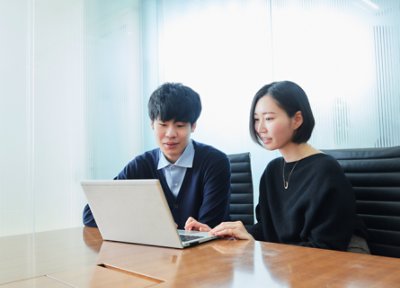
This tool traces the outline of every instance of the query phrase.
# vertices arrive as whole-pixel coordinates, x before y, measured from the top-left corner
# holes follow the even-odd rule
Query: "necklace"
[[[285,167],[286,163],[284,159],[283,160],[283,168],[282,172],[283,182],[284,189],[287,190],[289,186],[289,184],[290,178],[295,168],[299,162],[299,161],[296,162],[291,170],[290,170],[287,180],[285,178]]]

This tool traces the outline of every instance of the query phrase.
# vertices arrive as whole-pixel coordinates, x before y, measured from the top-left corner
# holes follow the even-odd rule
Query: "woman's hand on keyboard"
[[[211,230],[210,233],[217,236],[222,237],[232,237],[236,239],[249,240],[254,240],[253,235],[249,234],[241,221],[236,221],[234,222],[223,222]]]

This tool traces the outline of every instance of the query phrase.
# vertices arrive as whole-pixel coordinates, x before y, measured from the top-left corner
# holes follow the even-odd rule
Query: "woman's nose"
[[[267,131],[266,130],[266,128],[264,124],[265,124],[264,121],[260,121],[262,120],[258,121],[256,128],[256,130],[258,133],[263,132]]]

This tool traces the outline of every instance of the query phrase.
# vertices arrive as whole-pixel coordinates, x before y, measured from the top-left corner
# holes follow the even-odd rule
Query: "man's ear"
[[[293,126],[294,130],[298,129],[303,123],[303,117],[301,111],[297,111],[293,117],[292,120],[293,118]]]
[[[154,131],[154,120],[152,120],[151,123],[151,127]]]
[[[196,122],[192,124],[191,125],[191,132],[194,132],[196,128]]]

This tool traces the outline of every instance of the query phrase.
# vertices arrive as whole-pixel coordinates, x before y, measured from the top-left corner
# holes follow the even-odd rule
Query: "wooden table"
[[[0,288],[21,287],[178,287],[332,287],[400,287],[400,259],[294,246],[261,242],[228,240],[218,240],[183,250],[102,241],[97,228],[77,228],[0,238]]]

